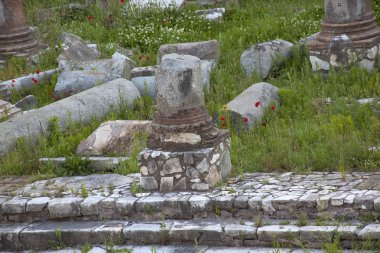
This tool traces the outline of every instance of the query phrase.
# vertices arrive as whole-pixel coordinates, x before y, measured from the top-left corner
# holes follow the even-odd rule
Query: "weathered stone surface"
[[[58,96],[62,97],[66,97],[92,88],[114,79],[110,77],[105,73],[92,70],[76,70],[74,71],[65,71],[61,73],[57,81],[54,92]]]
[[[226,236],[230,237],[234,239],[246,240],[249,239],[257,239],[257,233],[256,235],[257,229],[257,228],[253,226],[236,224],[227,224],[224,229]]]
[[[330,69],[330,63],[322,60],[314,56],[310,56],[310,62],[312,66],[312,70],[314,71],[318,71],[322,70],[325,71],[329,71]]]
[[[173,158],[175,159],[168,160],[163,166],[163,175],[170,175],[176,173],[182,173],[182,170],[180,162],[178,158]]]
[[[164,203],[165,199],[163,197],[157,196],[153,196],[153,195],[141,199],[136,202],[135,205],[137,211],[139,212],[143,212],[147,213],[156,212],[162,211],[164,208]]]
[[[19,236],[20,232],[24,230],[29,225],[25,224],[1,224],[0,229],[0,239],[1,241],[0,246],[0,250],[5,251],[18,251],[22,249],[22,244],[21,244]]]
[[[274,67],[274,63],[279,63],[276,61],[280,61],[280,59],[289,58],[291,53],[292,43],[282,40],[276,40],[267,42],[254,45],[249,48],[242,54],[240,59],[242,67],[246,75],[250,75],[255,72],[263,79],[267,78],[269,74],[271,68]]]
[[[95,117],[102,117],[106,115],[111,111],[121,98],[131,107],[134,100],[141,96],[139,91],[130,81],[123,79],[117,79],[83,92],[74,96],[64,99],[23,115],[10,121],[0,123],[0,156],[4,156],[11,149],[19,137],[27,137],[35,141],[41,134],[49,134],[48,127],[50,121],[52,117],[57,117],[60,127],[66,126],[69,118],[74,122],[80,121],[86,123]]]
[[[22,115],[22,111],[21,110],[10,103],[6,101],[0,100],[0,120],[2,121],[18,117]]]
[[[116,205],[118,212],[122,215],[126,215],[130,212],[134,210],[134,205],[138,198],[132,197],[123,197],[116,200]]]
[[[91,196],[86,198],[81,202],[80,207],[81,213],[83,216],[92,215],[98,215],[99,213],[99,208],[100,202],[106,197],[96,196]]]
[[[160,8],[169,8],[167,7],[174,8],[180,8],[185,2],[185,0],[176,0],[172,1],[168,0],[131,0],[130,3],[137,6],[141,8],[147,7],[148,8],[152,6],[156,6]]]
[[[201,79],[203,87],[204,90],[209,93],[210,91],[210,84],[211,74],[212,70],[216,67],[216,62],[213,60],[202,60],[201,63]]]
[[[91,156],[100,156],[110,154],[123,156],[127,156],[131,155],[134,145],[134,144],[138,143],[142,144],[140,140],[134,140],[139,137],[135,135],[151,134],[151,121],[118,120],[116,121],[110,121],[103,123],[86,139],[81,142],[78,147],[76,153],[80,155]]]
[[[195,196],[197,195],[190,197],[189,202],[191,210],[195,211],[196,212],[201,212],[209,210],[211,207],[211,202],[209,198],[205,196]]]
[[[280,103],[280,98],[278,92],[278,88],[268,83],[260,83],[254,84],[244,91],[242,93],[227,104],[227,108],[232,114],[232,118],[235,125],[240,128],[242,126],[247,129],[253,128],[256,124],[260,124],[265,111],[270,105],[275,106]]]
[[[218,182],[222,181],[222,178],[216,166],[212,165],[209,171],[209,173],[207,177],[205,179],[208,184],[210,187],[214,187]]]
[[[83,245],[87,243],[96,243],[92,241],[92,231],[101,225],[101,222],[92,221],[90,222],[53,222],[35,223],[31,225],[20,233],[20,241],[23,249],[43,250],[49,248],[50,248],[58,243],[63,243],[67,246],[72,246]],[[59,231],[59,236],[57,231]]]
[[[121,223],[115,222],[110,222],[94,229],[92,233],[92,240],[97,243],[97,244],[101,242],[118,244],[123,241],[123,232],[124,222],[119,222]]]
[[[160,190],[163,191],[172,191],[174,186],[173,183],[174,185],[174,177],[161,177],[160,186]]]
[[[83,200],[82,198],[76,197],[67,197],[65,198],[53,199],[49,201],[48,207],[51,218],[60,218],[71,217],[80,216],[81,212],[80,211],[80,205]]]
[[[162,59],[164,55],[176,53],[174,54],[189,55],[197,57],[202,60],[213,60],[216,62],[218,62],[220,55],[219,43],[215,40],[209,40],[211,41],[193,42],[189,43],[171,44],[166,44],[161,46],[159,50],[158,57],[158,64],[161,64]]]
[[[377,197],[374,201],[374,206],[375,210],[379,212],[380,210],[380,196],[378,199]]]
[[[43,210],[47,205],[50,200],[50,198],[48,197],[40,197],[38,198],[34,198],[28,201],[26,207],[26,212],[39,212]]]
[[[97,60],[100,56],[100,52],[96,48],[90,47],[79,37],[73,34],[68,33],[64,33],[58,38],[58,42],[62,50],[57,59],[61,66],[65,62],[79,62],[89,60]]]
[[[380,224],[370,224],[363,228],[358,234],[359,239],[364,240],[380,240]]]
[[[18,109],[19,108],[24,111],[35,109],[37,105],[37,101],[35,96],[33,95],[29,95],[27,96],[15,103],[15,105]]]
[[[181,241],[179,242],[188,241],[193,242],[199,238],[201,234],[200,227],[198,224],[193,224],[189,222],[174,222],[174,223],[169,233],[169,240],[174,241]]]
[[[14,198],[12,199],[7,201],[2,204],[2,212],[6,214],[20,214],[25,213],[26,209],[26,206],[28,199],[18,198]]]
[[[259,240],[263,241],[278,242],[290,242],[288,243],[294,242],[292,243],[297,242],[297,241],[299,237],[299,227],[290,225],[272,225],[268,226],[260,227],[257,230],[257,235]]]
[[[136,63],[132,60],[127,57],[124,59],[109,59],[87,60],[83,60],[79,62],[71,62],[65,63],[61,66],[58,67],[65,71],[73,71],[78,70],[93,71],[99,73],[105,73],[110,80],[121,78],[124,78],[130,80],[131,78],[131,70],[135,67]]]
[[[323,243],[331,243],[332,241],[333,235],[335,230],[336,232],[337,228],[338,227],[332,226],[304,226],[306,227],[302,227],[299,229],[300,233],[300,238],[301,242],[305,243],[306,245],[315,246],[319,245]]]
[[[138,77],[132,78],[132,81],[134,84],[139,90],[141,94],[144,94],[149,96],[155,99],[156,97],[156,77],[154,76],[144,76],[142,77]]]
[[[161,224],[145,224],[137,223],[127,227],[123,230],[124,237],[126,240],[131,241],[136,243],[140,242],[141,243],[145,242],[154,243],[160,243],[162,240],[164,236],[165,231],[162,229]]]

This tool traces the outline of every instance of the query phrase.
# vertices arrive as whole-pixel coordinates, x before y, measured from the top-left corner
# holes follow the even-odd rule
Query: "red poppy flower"
[[[223,123],[222,126],[223,127],[225,127],[227,125]]]
[[[271,109],[273,112],[276,108],[276,106],[272,106]]]
[[[148,62],[150,59],[150,57],[147,56],[146,59]]]
[[[255,107],[259,107],[260,103],[261,102],[256,102],[255,105]]]
[[[139,56],[139,60],[142,60],[143,56]]]
[[[13,83],[10,85],[13,87],[15,87],[15,84]]]
[[[124,4],[125,2],[125,0],[119,0],[120,5],[121,4]]]
[[[32,80],[36,85],[38,82],[38,80],[34,78],[32,78]]]
[[[16,82],[14,81],[16,80],[12,80],[12,83]]]
[[[221,121],[224,121],[225,119],[224,115],[223,117],[222,115],[220,118]]]
[[[247,123],[249,121],[247,117],[244,117],[244,122]]]
[[[40,75],[40,70],[38,68],[36,71],[37,76],[39,73]]]
[[[88,21],[93,21],[95,19],[94,16],[91,15],[87,17]]]

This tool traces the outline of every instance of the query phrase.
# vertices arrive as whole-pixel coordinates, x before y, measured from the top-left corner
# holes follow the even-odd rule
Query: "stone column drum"
[[[38,49],[38,42],[34,38],[31,30],[27,24],[26,19],[24,12],[23,0],[0,0],[0,59],[10,56],[14,55],[19,56],[27,56]]]
[[[357,63],[361,66],[365,67],[370,70],[373,68],[374,61],[379,49],[378,45],[380,41],[380,28],[377,26],[375,14],[372,7],[371,0],[324,0],[325,17],[322,23],[322,31],[315,36],[308,44],[311,57],[316,57],[319,60],[326,62],[335,67],[346,67],[352,64]],[[312,62],[316,60],[311,58]]]
[[[148,137],[147,148],[139,154],[139,158],[141,173],[141,185],[145,190],[176,191],[199,190],[203,191],[214,187],[216,183],[229,176],[231,169],[229,131],[215,128],[205,106],[203,88],[201,80],[201,59],[188,55],[169,54],[164,56],[156,74],[157,82],[157,98],[156,113],[152,125],[152,134]]]

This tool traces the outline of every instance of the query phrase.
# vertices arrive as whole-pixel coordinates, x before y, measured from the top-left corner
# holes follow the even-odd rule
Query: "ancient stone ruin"
[[[225,130],[220,130],[214,127],[212,120],[205,107],[203,88],[201,81],[201,62],[199,58],[187,55],[170,54],[164,56],[161,64],[157,71],[157,110],[152,125],[152,134],[148,137],[147,148],[139,156],[141,175],[141,186],[148,190],[159,190],[164,191],[207,190],[213,187],[218,182],[229,175],[231,171],[229,131]]]
[[[0,59],[5,57],[14,55],[19,56],[27,56],[38,49],[38,42],[34,39],[32,31],[27,24],[26,19],[24,12],[23,0],[0,0]]]
[[[308,44],[310,52],[312,65],[314,69],[319,68],[314,65],[320,65],[319,69],[329,70],[330,66],[337,67],[346,67],[356,63],[360,66],[372,71],[374,65],[375,59],[378,54],[380,38],[380,29],[376,23],[376,18],[370,0],[324,0],[325,13],[325,17],[322,23],[322,31],[315,36]]]

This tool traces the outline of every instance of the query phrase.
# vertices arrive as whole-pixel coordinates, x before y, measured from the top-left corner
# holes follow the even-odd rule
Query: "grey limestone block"
[[[28,201],[26,207],[26,212],[39,212],[43,210],[47,205],[50,199],[49,197],[37,197],[39,198],[34,198]]]
[[[299,238],[299,227],[291,225],[272,225],[268,226],[265,226],[258,228],[257,233],[258,239],[262,241],[266,241],[275,242],[273,241],[282,242],[295,243]]]
[[[372,224],[365,226],[363,229],[358,232],[358,235],[359,239],[364,240],[380,240],[380,224]]]
[[[257,227],[253,226],[237,224],[227,224],[224,228],[225,233],[227,237],[230,237],[234,239],[247,240],[252,239],[250,240],[257,239]]]
[[[83,200],[83,198],[75,197],[66,197],[64,198],[58,198],[50,200],[48,204],[48,208],[50,215],[51,218],[62,218],[79,216],[81,215],[80,206],[80,205]]]
[[[121,215],[127,215],[135,210],[134,209],[135,203],[140,199],[131,196],[129,197],[122,197],[117,199],[116,202],[116,207],[118,211]]]
[[[5,214],[21,214],[26,212],[26,205],[28,201],[28,199],[22,198],[13,198],[7,201],[2,204],[2,213]]]
[[[123,229],[123,233],[124,237],[127,241],[131,241],[135,243],[147,243],[152,244],[157,243],[161,243],[165,237],[164,234],[168,232],[160,225],[162,224],[153,224],[135,223]]]
[[[100,202],[106,197],[98,196],[89,196],[82,201],[80,205],[81,213],[81,215],[85,216],[98,215],[99,213],[99,208]]]

